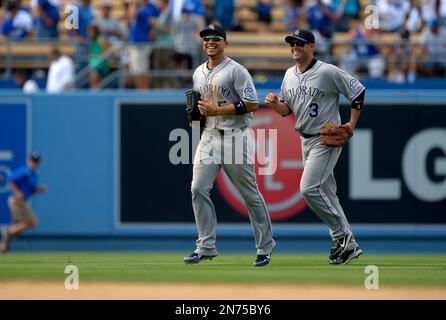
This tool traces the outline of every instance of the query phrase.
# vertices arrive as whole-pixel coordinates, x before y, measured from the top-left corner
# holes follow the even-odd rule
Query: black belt
[[[303,137],[307,139],[310,138],[315,137],[320,135],[320,133],[312,134],[308,134],[300,132],[299,134]]]
[[[225,130],[221,129],[217,129],[217,130],[220,134],[221,135],[223,136],[226,132],[226,134],[231,134],[233,133],[235,129],[231,129]]]
[[[245,127],[242,128],[230,129],[225,130],[221,129],[216,129],[219,133],[222,136],[226,134],[231,134],[238,130],[242,131],[245,130]]]

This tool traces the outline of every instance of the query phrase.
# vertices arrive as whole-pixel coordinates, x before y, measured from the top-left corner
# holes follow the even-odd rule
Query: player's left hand
[[[39,193],[44,193],[48,192],[48,188],[47,185],[41,185],[39,188]]]
[[[214,116],[218,115],[219,107],[213,104],[209,101],[205,100],[202,100],[198,101],[198,107],[200,111],[200,113],[206,116]]]

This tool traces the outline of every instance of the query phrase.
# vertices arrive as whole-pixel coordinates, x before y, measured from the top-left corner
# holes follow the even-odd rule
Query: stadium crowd
[[[289,32],[297,28],[309,28],[316,35],[318,46],[316,54],[335,57],[334,61],[350,72],[359,76],[398,82],[413,82],[420,77],[446,77],[446,0],[291,0],[285,1],[261,0],[82,0],[72,3],[68,0],[0,0],[0,38],[3,43],[33,41],[56,43],[63,39],[69,41],[74,48],[72,58],[76,74],[85,69],[89,70],[89,88],[95,88],[118,65],[125,65],[131,82],[128,86],[140,89],[160,87],[182,87],[188,84],[177,77],[159,78],[155,84],[149,76],[152,70],[190,71],[198,62],[200,41],[198,33],[207,23],[219,23],[229,32]],[[255,21],[248,26],[248,17],[254,17]],[[342,54],[336,54],[339,47],[343,47]],[[70,88],[77,85],[73,84],[63,88]],[[340,44],[338,35],[342,35]]]

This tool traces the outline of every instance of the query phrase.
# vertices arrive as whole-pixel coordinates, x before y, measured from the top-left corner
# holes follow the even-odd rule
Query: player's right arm
[[[22,191],[21,191],[16,183],[26,175],[26,171],[24,167],[22,167],[8,175],[7,178],[7,184],[10,189],[11,189],[12,193],[13,196],[16,201],[20,201],[24,199],[24,195]]]
[[[24,199],[24,197],[23,193],[22,193],[14,182],[10,180],[9,182],[8,180],[8,186],[12,191],[14,198],[16,201],[20,201]]]
[[[273,93],[269,92],[265,98],[265,104],[271,107],[282,116],[286,116],[290,114],[290,109],[285,103],[280,101],[278,96]]]

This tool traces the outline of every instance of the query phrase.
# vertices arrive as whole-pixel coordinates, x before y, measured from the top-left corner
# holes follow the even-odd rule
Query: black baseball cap
[[[36,162],[40,162],[41,158],[41,156],[39,152],[35,151],[31,153],[30,158],[32,160]]]
[[[296,29],[293,33],[292,35],[289,35],[285,37],[285,42],[290,43],[294,42],[294,41],[298,40],[302,41],[306,43],[315,43],[315,39],[314,35],[311,31],[303,29]]]
[[[200,32],[199,34],[201,38],[205,37],[207,35],[214,34],[222,36],[224,39],[225,41],[226,39],[226,33],[224,29],[219,25],[215,24],[211,24],[201,31]]]

